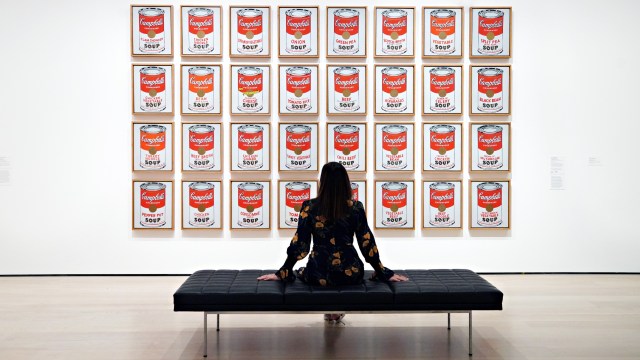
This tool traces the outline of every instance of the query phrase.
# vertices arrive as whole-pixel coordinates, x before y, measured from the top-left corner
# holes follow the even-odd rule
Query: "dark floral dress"
[[[330,221],[317,214],[317,199],[311,199],[302,204],[298,222],[298,227],[287,250],[287,259],[284,264],[276,274],[280,279],[287,281],[293,281],[296,277],[312,285],[329,286],[337,286],[361,283],[364,275],[364,266],[353,244],[353,239],[355,234],[359,248],[365,259],[375,270],[374,278],[387,281],[395,272],[383,266],[380,261],[377,247],[373,236],[368,225],[364,208],[361,202],[348,201],[349,211],[346,217],[334,221]],[[304,259],[309,254],[308,265],[294,272],[293,267],[297,261]],[[313,234],[313,249],[310,248]]]

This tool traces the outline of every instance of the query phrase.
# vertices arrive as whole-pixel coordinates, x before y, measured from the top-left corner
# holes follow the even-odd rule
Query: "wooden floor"
[[[92,360],[165,359],[202,359],[202,313],[173,313],[172,295],[185,277],[21,277],[17,278],[0,278],[0,360],[36,359]],[[504,311],[474,312],[474,359],[640,359],[640,275],[495,275],[485,277],[505,293]],[[321,315],[226,315],[221,318],[221,332],[215,332],[215,316],[210,316],[209,359],[467,359],[467,314],[453,314],[451,332],[446,331],[446,314],[421,315],[347,315],[344,327],[325,326]]]

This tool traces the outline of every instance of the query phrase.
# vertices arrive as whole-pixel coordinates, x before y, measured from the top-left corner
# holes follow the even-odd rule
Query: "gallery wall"
[[[4,4],[0,17],[0,33],[4,34],[0,60],[0,274],[156,274],[187,273],[206,268],[277,268],[282,264],[292,230],[277,230],[277,216],[271,217],[271,230],[230,232],[226,212],[223,231],[180,230],[180,200],[176,198],[176,229],[168,231],[131,231],[132,181],[145,178],[131,171],[131,122],[135,119],[131,114],[131,63],[168,62],[178,69],[180,64],[197,62],[180,58],[178,12],[180,5],[211,4],[203,1],[156,1],[174,6],[174,57],[161,60],[136,59],[130,56],[130,1],[67,1],[54,3],[28,0]],[[369,6],[368,109],[368,147],[373,150],[373,123],[384,120],[373,115],[373,65],[383,63],[447,64],[464,65],[466,92],[469,65],[512,64],[512,125],[511,230],[468,231],[468,163],[459,177],[465,186],[463,230],[433,232],[421,229],[421,165],[411,176],[416,182],[416,230],[375,230],[382,259],[389,268],[468,268],[481,272],[639,272],[640,236],[637,229],[639,190],[637,186],[640,120],[637,107],[640,90],[639,50],[634,36],[640,32],[636,16],[640,8],[637,1],[608,1],[606,9],[616,9],[616,15],[605,14],[602,1],[565,2],[551,1],[454,1],[431,3],[415,1],[376,1],[376,6],[465,6],[465,26],[469,25],[469,6],[513,6],[513,54],[511,60],[468,60],[468,32],[465,30],[465,56],[463,60],[423,61],[419,54],[412,60],[372,59],[373,30],[371,2],[354,0],[347,5]],[[320,6],[321,50],[319,59],[287,60],[277,58],[277,46],[269,60],[228,59],[228,5],[271,5],[274,18],[277,6],[267,1],[222,1],[225,51],[222,60],[211,60],[225,67],[224,89],[229,83],[228,64],[258,63],[304,63],[320,65],[320,89],[324,89],[326,64],[363,63],[344,59],[328,60],[324,55],[325,7],[346,5],[338,1],[308,2]],[[373,180],[394,178],[373,173],[373,158],[369,156],[367,167],[369,222],[373,222]],[[274,191],[282,174],[278,172],[277,156],[271,156],[271,187]],[[321,94],[318,120],[321,138],[326,128],[325,99]],[[220,178],[227,191],[231,181],[251,178],[225,172]],[[419,126],[426,118],[417,113],[405,119]],[[177,188],[182,178],[178,161],[172,176]],[[226,131],[232,119],[226,109],[220,119]],[[460,119],[466,131],[470,118],[466,107]],[[420,41],[421,11],[417,11],[417,45]],[[277,129],[278,113],[272,110],[271,125]],[[271,193],[271,210],[277,210],[276,192]],[[177,132],[182,118],[177,112],[173,119]],[[417,154],[422,149],[421,136],[416,137]],[[291,1],[279,5],[302,5],[306,3]],[[277,39],[277,27],[272,26],[272,39]],[[226,209],[230,191],[223,192]],[[229,148],[229,136],[224,136],[225,149]],[[277,96],[272,96],[272,107],[276,105]],[[225,108],[229,101],[223,93]]]

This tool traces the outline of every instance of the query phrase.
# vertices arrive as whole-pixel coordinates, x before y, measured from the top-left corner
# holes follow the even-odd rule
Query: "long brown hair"
[[[330,220],[343,218],[348,213],[348,201],[352,199],[352,192],[350,180],[346,170],[343,165],[337,162],[328,162],[323,166],[320,177],[320,185],[317,197],[318,203],[318,213],[326,218]]]

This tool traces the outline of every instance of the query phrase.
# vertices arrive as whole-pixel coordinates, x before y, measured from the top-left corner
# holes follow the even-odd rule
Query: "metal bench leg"
[[[469,356],[472,356],[472,311],[469,311]]]
[[[220,331],[220,314],[217,314],[217,326],[216,331]]]
[[[451,328],[451,313],[446,314],[448,315],[448,324],[447,329],[450,330]]]
[[[204,344],[203,357],[207,357],[207,314],[208,316],[207,312],[204,312]]]

